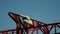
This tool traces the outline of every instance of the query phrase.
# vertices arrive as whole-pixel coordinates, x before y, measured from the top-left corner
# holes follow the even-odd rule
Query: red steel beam
[[[17,23],[17,27],[16,28],[21,28],[19,27],[20,24],[19,23],[21,23],[21,24],[24,25],[24,24],[22,24],[21,20],[19,20],[20,18],[19,17],[21,16],[19,14],[15,14],[15,13],[8,12],[8,14]],[[46,27],[45,26],[43,28],[46,28],[41,30],[44,30],[44,33],[47,34],[47,32],[49,33],[48,30],[47,26]],[[32,27],[35,27],[36,25],[47,25],[45,23],[37,21],[37,22],[39,22],[40,24],[36,24],[35,26]],[[11,16],[11,14],[13,15]],[[35,19],[34,21],[36,21]],[[40,29],[41,29],[41,28]],[[47,30],[47,31],[46,30]],[[19,33],[18,34],[19,34]]]
[[[25,26],[26,24],[23,24],[24,22],[23,23],[20,17],[21,17],[19,14],[11,13],[13,12],[8,12],[8,15],[15,21],[16,25],[16,29],[13,29],[0,31],[0,33],[5,34],[10,34],[8,32],[12,31],[12,34],[14,34],[14,32],[15,30],[16,32],[15,33],[18,34],[24,34],[22,33],[29,34],[31,30],[33,32],[30,34],[34,34],[35,29],[36,30],[36,34],[38,34],[38,30],[42,30],[40,31],[44,34],[50,34],[50,32],[52,29],[53,27],[55,30],[55,34],[56,34],[56,27],[59,27],[60,29],[60,22],[47,24],[44,23],[36,20],[30,19],[33,21],[33,25],[28,24],[30,27],[27,27]],[[22,18],[23,18],[24,17],[22,17]]]

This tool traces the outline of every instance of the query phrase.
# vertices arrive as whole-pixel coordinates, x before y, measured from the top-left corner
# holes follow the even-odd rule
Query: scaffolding
[[[46,24],[43,22],[41,22],[37,20],[31,19],[33,21],[33,25],[28,24],[30,26],[28,27],[24,26],[27,24],[25,23],[25,25],[22,19],[23,17],[22,18],[19,14],[11,13],[13,12],[8,12],[8,15],[14,20],[16,24],[16,28],[14,29],[6,30],[0,31],[0,33],[5,34],[34,34],[34,31],[36,31],[36,34],[38,34],[38,30],[39,30],[44,34],[50,34],[50,33],[52,29],[53,28],[54,28],[54,32],[56,33],[53,34],[57,34],[56,30],[58,29],[56,29],[57,27],[60,28],[60,22],[53,23],[47,24]],[[31,31],[31,32],[30,33],[30,31]]]

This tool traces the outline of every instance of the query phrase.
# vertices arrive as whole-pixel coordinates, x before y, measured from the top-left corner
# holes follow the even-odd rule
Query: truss
[[[5,30],[0,31],[0,33],[5,34],[34,34],[34,31],[36,31],[36,34],[38,34],[38,30],[39,30],[44,34],[50,34],[50,33],[52,29],[53,28],[54,28],[54,32],[56,33],[53,34],[57,34],[56,30],[58,29],[56,29],[57,27],[60,28],[60,22],[53,23],[47,24],[44,23],[36,20],[30,19],[33,21],[33,25],[28,24],[29,27],[26,26],[27,23],[24,24],[23,19],[22,21],[23,16],[22,18],[19,14],[11,13],[13,12],[8,12],[8,15],[14,20],[16,24],[16,28],[15,29]],[[30,33],[30,31],[31,31],[31,32]]]

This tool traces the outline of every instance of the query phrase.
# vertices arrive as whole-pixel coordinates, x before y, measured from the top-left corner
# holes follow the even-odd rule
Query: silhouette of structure
[[[57,27],[60,28],[60,22],[48,24],[46,24],[42,22],[36,20],[30,19],[33,21],[33,25],[28,24],[27,26],[29,27],[26,27],[26,24],[28,23],[24,23],[22,19],[24,18],[22,17],[18,14],[12,13],[13,12],[8,12],[8,15],[14,20],[16,24],[16,28],[14,29],[6,30],[0,31],[0,33],[5,34],[34,34],[34,31],[36,31],[36,34],[38,34],[38,30],[39,30],[44,34],[50,34],[50,33],[53,27],[55,32],[54,34],[58,33],[56,32],[57,28],[56,30]],[[30,33],[30,31],[31,31],[31,32]]]

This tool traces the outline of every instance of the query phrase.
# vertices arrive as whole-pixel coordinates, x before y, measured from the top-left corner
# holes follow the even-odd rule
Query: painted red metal
[[[46,24],[42,22],[36,20],[30,19],[33,21],[33,25],[28,24],[29,27],[26,27],[26,23],[25,25],[23,21],[21,18],[24,18],[22,17],[18,14],[12,13],[13,12],[8,12],[8,15],[15,21],[16,25],[16,29],[7,30],[1,31],[0,32],[0,33],[5,34],[10,34],[8,32],[13,32],[11,34],[15,34],[13,33],[20,34],[34,34],[34,31],[36,31],[36,34],[38,34],[38,30],[39,30],[44,34],[50,34],[50,33],[52,29],[53,27],[55,31],[55,34],[56,34],[56,27],[59,27],[60,29],[60,22],[48,24]],[[33,32],[30,32],[31,31]]]

